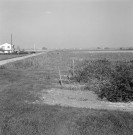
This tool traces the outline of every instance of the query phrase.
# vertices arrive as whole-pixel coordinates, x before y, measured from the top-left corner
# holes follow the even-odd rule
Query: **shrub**
[[[77,65],[76,65],[74,74],[73,79],[78,82],[80,82],[87,83],[90,79],[94,78],[93,79],[95,78],[99,80],[99,79],[101,80],[105,78],[110,76],[111,68],[111,62],[107,61],[109,60],[103,59],[105,60],[89,61],[86,60],[82,62]]]
[[[110,101],[125,101],[123,102],[132,101],[133,99],[133,64],[130,62],[119,62],[121,63],[116,63],[115,69],[114,72],[112,72],[110,80],[110,87],[109,85],[108,89],[106,87],[106,85],[102,88],[102,92],[105,91],[104,88],[105,89],[107,89],[106,91],[108,91],[109,92],[104,92],[104,93],[108,93],[108,95],[104,96]]]
[[[113,63],[108,61],[109,60],[103,59],[105,60],[90,61],[86,61],[86,60],[76,66],[75,71],[75,73],[73,77],[74,80],[80,83],[85,83],[86,85],[85,89],[92,90],[97,94],[100,99],[105,98],[109,101],[114,102],[118,102],[122,101],[124,102],[133,101],[133,63],[132,61],[128,62],[117,62]]]

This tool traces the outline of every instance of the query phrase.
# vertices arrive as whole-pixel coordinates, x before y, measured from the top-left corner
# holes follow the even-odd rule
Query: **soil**
[[[114,110],[127,111],[133,111],[133,102],[127,103],[114,103],[106,101],[99,100],[95,94],[91,91],[75,90],[66,90],[54,88],[47,90],[43,90],[41,94],[40,95],[40,101],[33,102],[36,103],[42,104],[57,105],[71,107],[83,108],[96,109]]]

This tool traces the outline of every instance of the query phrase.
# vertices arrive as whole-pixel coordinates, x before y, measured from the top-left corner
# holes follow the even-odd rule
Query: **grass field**
[[[63,51],[59,54],[56,50],[56,52],[49,52],[46,54],[30,58],[5,65],[0,68],[0,134],[3,135],[133,135],[133,116],[132,112],[128,113],[129,112],[112,111],[102,110],[84,109],[57,106],[51,106],[44,104],[33,104],[34,101],[39,100],[38,93],[44,90],[52,88],[60,88],[58,81],[59,77],[58,72],[58,64],[61,68],[61,74],[67,74],[69,68],[72,64],[72,56],[77,58],[76,62],[83,59],[100,59],[107,58],[113,60],[132,60],[133,54],[128,53],[112,54],[98,54],[78,53]]]
[[[25,56],[25,54],[19,54],[21,55],[15,54],[0,54],[0,61],[3,60],[14,58],[19,57]]]

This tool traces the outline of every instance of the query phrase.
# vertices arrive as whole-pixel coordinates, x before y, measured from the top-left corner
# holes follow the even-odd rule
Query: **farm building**
[[[5,44],[0,45],[0,53],[13,53],[15,49],[14,47],[15,46],[7,43],[3,43]]]

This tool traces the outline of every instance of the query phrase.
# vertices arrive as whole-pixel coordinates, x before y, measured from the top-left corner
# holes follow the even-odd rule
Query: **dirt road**
[[[46,53],[44,52],[40,52],[42,53],[38,53],[25,56],[21,57],[11,58],[13,59],[8,59],[0,61],[0,66],[8,63],[13,62],[24,59],[32,57],[39,55],[43,53]]]

